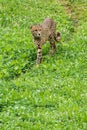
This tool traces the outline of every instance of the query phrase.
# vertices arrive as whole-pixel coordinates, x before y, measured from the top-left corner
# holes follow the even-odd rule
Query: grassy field
[[[87,130],[87,60],[87,4],[86,0],[66,0],[66,4],[72,11],[68,13],[63,5],[64,1],[56,0],[4,0],[0,0],[0,129],[3,130],[74,130]],[[36,59],[36,49],[34,44],[32,38],[29,28],[32,24],[41,23],[44,18],[49,17],[54,19],[57,23],[57,29],[61,34],[61,41],[58,43],[56,43],[57,47],[56,53],[51,57],[48,56],[49,50],[49,43],[43,46],[43,62],[38,66],[35,65]]]

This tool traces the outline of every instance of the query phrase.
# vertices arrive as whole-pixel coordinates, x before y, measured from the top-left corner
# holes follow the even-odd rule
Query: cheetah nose
[[[40,36],[40,33],[37,34]]]

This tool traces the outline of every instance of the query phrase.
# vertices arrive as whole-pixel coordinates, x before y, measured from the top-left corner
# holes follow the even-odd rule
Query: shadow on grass
[[[14,63],[16,59],[18,61],[17,65],[16,63],[12,65],[8,66],[6,66],[7,68],[7,70],[9,74],[7,75],[3,75],[2,79],[9,80],[14,79],[20,77],[20,75],[29,71],[31,71],[31,70],[36,63],[36,59],[37,55],[36,50],[35,48],[31,48],[30,50],[27,49],[26,51],[26,49],[21,51],[21,53],[17,58],[18,53],[17,55],[18,52],[14,52],[17,53],[13,55],[15,55],[12,60],[13,60]],[[71,54],[72,54],[71,51],[70,47],[68,45],[67,47],[63,46],[62,42],[56,43],[57,45],[57,49],[55,53],[54,53],[52,57],[49,56],[49,52],[50,48],[48,42],[47,45],[43,46],[43,58],[42,65],[43,63],[43,62],[47,61],[46,64],[50,63],[50,59],[52,63],[53,61],[54,63],[54,59],[55,61],[57,58],[57,60],[61,58],[62,60],[65,59],[69,58],[71,57],[72,59]],[[23,53],[27,55],[24,57],[22,57]],[[8,61],[9,63],[9,60]]]

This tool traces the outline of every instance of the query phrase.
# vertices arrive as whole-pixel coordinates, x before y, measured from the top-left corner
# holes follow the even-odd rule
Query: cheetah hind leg
[[[56,48],[55,41],[50,41],[50,50],[49,55],[52,56],[56,50]]]

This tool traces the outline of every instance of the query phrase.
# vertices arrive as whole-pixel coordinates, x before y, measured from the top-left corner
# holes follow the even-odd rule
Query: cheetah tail
[[[61,38],[60,33],[61,32],[57,32],[55,36],[55,40],[58,42],[59,42]]]

